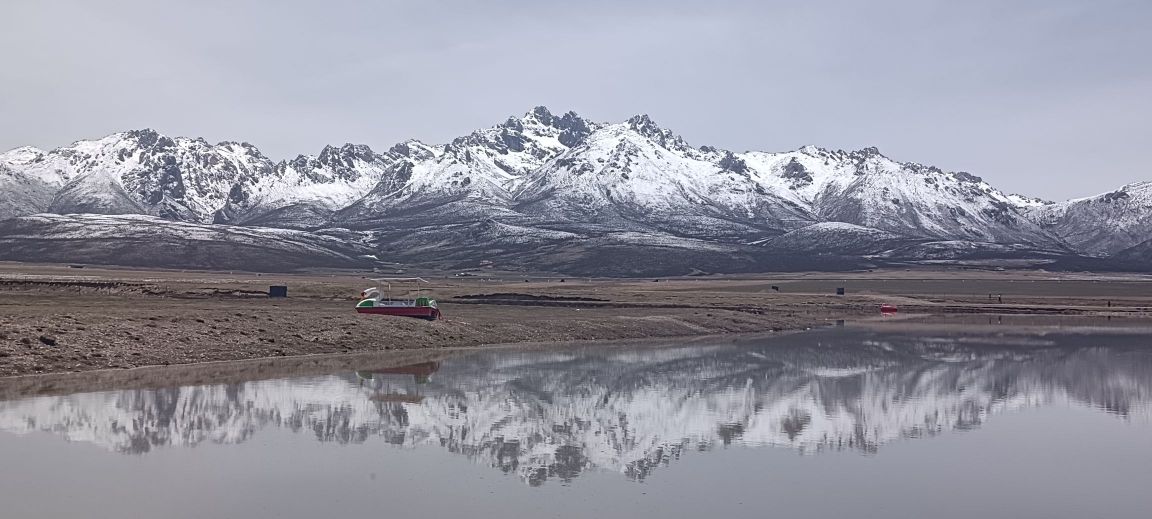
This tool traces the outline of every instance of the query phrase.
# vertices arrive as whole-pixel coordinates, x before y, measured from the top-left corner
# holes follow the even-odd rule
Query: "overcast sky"
[[[889,157],[975,173],[1006,191],[1058,199],[1101,193],[1128,182],[1152,179],[1152,1],[795,1],[430,1],[100,1],[2,0],[0,12],[0,151],[26,144],[50,148],[127,129],[150,127],[168,134],[252,142],[274,160],[318,151],[323,145],[357,141],[382,150],[407,137],[439,143],[543,104],[558,112],[573,110],[593,120],[617,121],[642,112],[695,143],[737,150],[785,151],[807,144],[848,150],[875,145]]]

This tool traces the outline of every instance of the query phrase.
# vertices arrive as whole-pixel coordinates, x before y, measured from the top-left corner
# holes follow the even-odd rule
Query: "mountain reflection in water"
[[[270,426],[313,435],[318,441],[357,444],[376,438],[401,447],[442,448],[540,485],[552,477],[566,482],[589,469],[611,470],[640,481],[687,450],[704,451],[731,444],[790,447],[804,453],[849,449],[874,454],[886,442],[976,428],[997,413],[1045,405],[1089,406],[1125,419],[1149,419],[1152,393],[1152,352],[1139,337],[1052,336],[1038,339],[909,336],[838,330],[727,344],[662,347],[591,347],[533,351],[484,351],[434,363],[378,371],[230,384],[87,393],[0,402],[0,429],[11,432],[47,431],[125,453],[144,454],[155,448],[243,442]]]

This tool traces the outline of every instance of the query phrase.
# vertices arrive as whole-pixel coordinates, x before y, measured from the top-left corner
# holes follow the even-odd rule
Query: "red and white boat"
[[[416,297],[412,299],[392,299],[391,294],[391,281],[413,281],[423,283],[428,282],[420,278],[378,278],[373,281],[382,282],[387,286],[387,293],[383,295],[377,287],[368,288],[361,293],[361,300],[356,306],[357,313],[421,318],[429,320],[437,320],[442,318],[442,314],[435,300],[422,294],[422,289],[418,288]]]

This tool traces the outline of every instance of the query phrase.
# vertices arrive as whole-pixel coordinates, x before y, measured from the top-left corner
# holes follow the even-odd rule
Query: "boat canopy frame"
[[[392,282],[412,282],[416,283],[416,295],[413,300],[421,298],[425,289],[420,283],[426,284],[430,284],[430,282],[420,277],[384,277],[382,278],[370,278],[373,282],[385,284],[386,290],[387,300],[392,302],[391,290]]]

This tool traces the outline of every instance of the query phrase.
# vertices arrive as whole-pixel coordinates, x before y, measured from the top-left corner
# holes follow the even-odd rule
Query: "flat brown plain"
[[[0,376],[4,376],[324,354],[345,354],[531,342],[538,343],[785,331],[825,325],[838,320],[860,321],[877,318],[880,303],[897,304],[902,319],[912,315],[968,315],[965,326],[1008,316],[1111,319],[1135,322],[1148,317],[1152,308],[1152,277],[1131,275],[1059,274],[1040,272],[937,271],[893,271],[628,280],[538,278],[500,272],[461,278],[425,274],[431,294],[438,299],[447,319],[436,322],[358,314],[352,308],[361,289],[373,285],[371,273],[268,274],[139,270],[0,263]],[[288,285],[288,299],[270,299],[264,294],[269,285]],[[397,284],[392,295],[403,296],[412,285]],[[845,287],[846,296],[834,296],[836,287]]]

